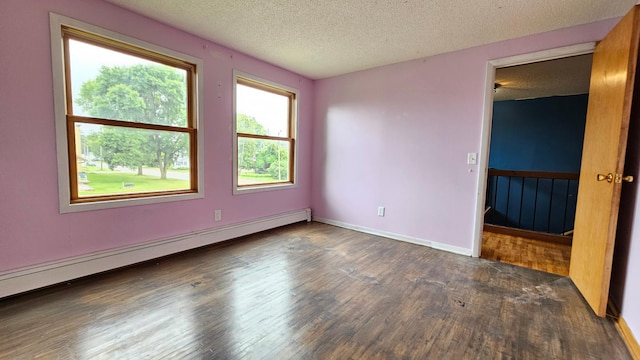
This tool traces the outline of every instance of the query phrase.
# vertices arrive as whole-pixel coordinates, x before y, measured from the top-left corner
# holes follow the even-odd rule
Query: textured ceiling
[[[354,0],[105,0],[183,30],[313,79],[318,79],[403,61],[419,58],[531,34],[622,16],[635,4],[635,0]]]
[[[577,56],[529,64],[496,69],[495,83],[499,85],[494,95],[494,101],[526,99],[553,96],[559,96],[589,93],[589,86],[592,58],[592,54]]]

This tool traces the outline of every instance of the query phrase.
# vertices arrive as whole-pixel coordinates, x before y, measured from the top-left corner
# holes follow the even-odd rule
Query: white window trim
[[[233,175],[233,194],[236,195],[259,192],[289,189],[296,188],[298,181],[298,139],[297,135],[298,129],[298,114],[299,90],[294,88],[234,69],[233,72],[233,111],[232,116],[233,154],[232,152],[233,167],[232,171]],[[293,106],[293,125],[292,133],[294,141],[294,146],[293,183],[261,184],[253,186],[238,186],[238,158],[237,137],[236,120],[237,116],[236,107],[236,90],[238,77],[244,78],[282,89],[295,94],[295,100]]]
[[[50,13],[50,34],[51,38],[54,108],[56,127],[56,140],[58,171],[59,213],[65,213],[159,203],[204,198],[204,137],[202,116],[203,112],[203,60],[194,57],[102,28],[54,13]],[[195,102],[197,138],[198,191],[194,193],[156,196],[148,197],[99,201],[94,202],[71,204],[70,197],[70,189],[66,120],[66,99],[64,69],[64,60],[63,41],[61,33],[62,24],[68,26],[155,52],[187,61],[196,65],[196,91]]]

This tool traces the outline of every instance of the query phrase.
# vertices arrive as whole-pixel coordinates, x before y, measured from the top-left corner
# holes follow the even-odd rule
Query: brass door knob
[[[597,181],[603,181],[605,180],[610,183],[613,181],[614,177],[612,173],[608,173],[607,175],[601,174],[597,174]]]

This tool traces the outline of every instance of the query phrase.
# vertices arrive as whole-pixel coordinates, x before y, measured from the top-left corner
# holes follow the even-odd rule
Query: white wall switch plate
[[[477,153],[468,153],[467,162],[468,165],[473,165],[477,164]]]

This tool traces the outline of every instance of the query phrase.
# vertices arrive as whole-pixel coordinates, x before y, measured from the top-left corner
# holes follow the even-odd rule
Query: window
[[[201,64],[199,60],[70,19],[52,14],[52,46],[56,100],[56,117],[58,148],[60,208],[64,212],[202,197],[201,154],[201,131],[198,120],[198,71]]]
[[[295,149],[296,109],[297,90],[293,89],[235,71],[234,75],[235,83],[235,118],[234,127],[235,131],[234,148],[234,193],[279,189],[294,186],[296,170],[295,163]]]

